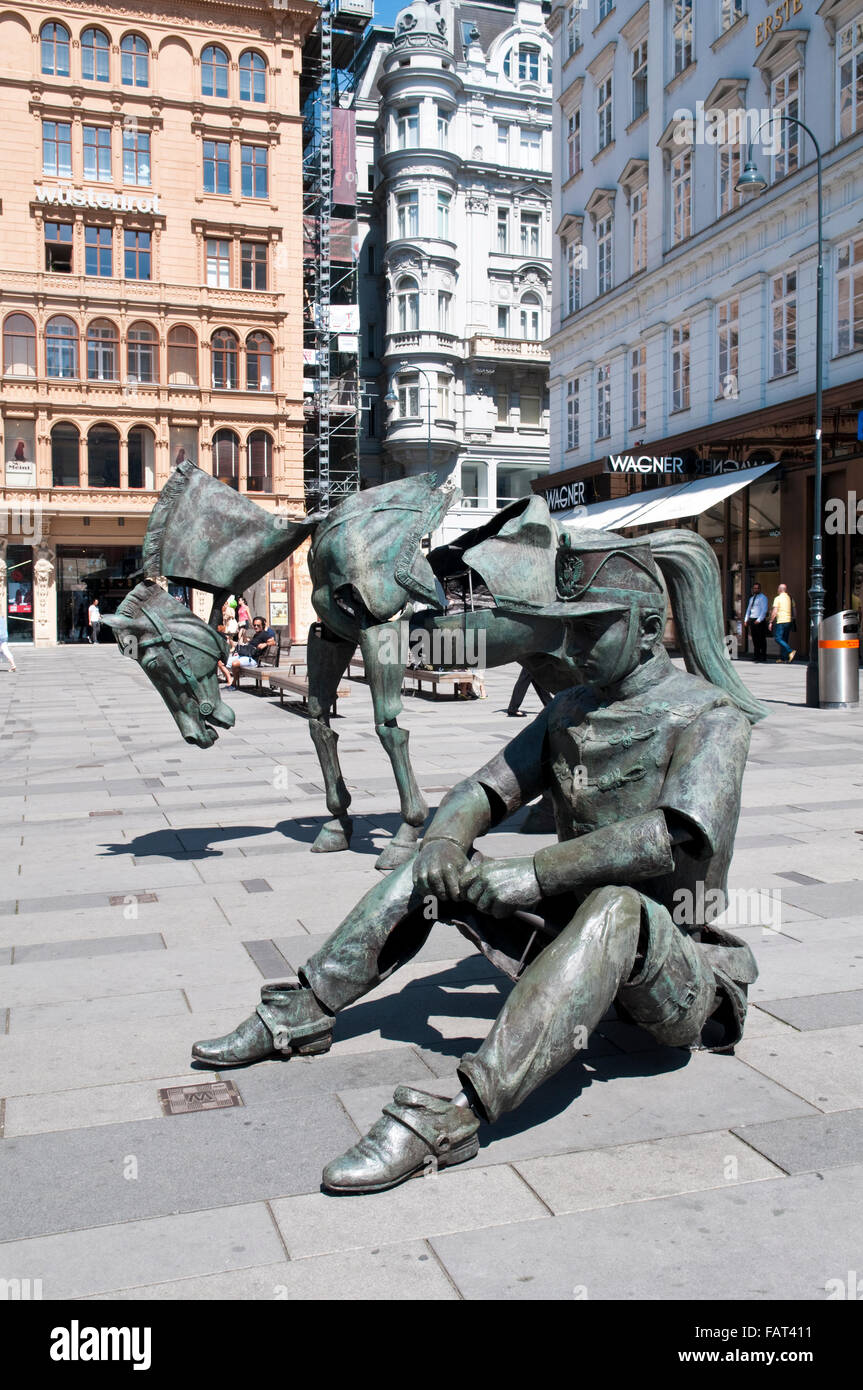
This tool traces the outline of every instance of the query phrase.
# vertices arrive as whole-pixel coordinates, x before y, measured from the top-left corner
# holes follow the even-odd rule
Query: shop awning
[[[644,526],[693,517],[724,501],[739,490],[757,480],[775,467],[777,463],[768,463],[734,473],[694,479],[685,483],[639,492],[629,496],[592,504],[582,510],[555,514],[557,523],[581,519],[588,525],[611,529],[633,526]]]

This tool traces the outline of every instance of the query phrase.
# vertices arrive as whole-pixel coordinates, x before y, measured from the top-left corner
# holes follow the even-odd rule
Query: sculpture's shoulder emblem
[[[562,599],[573,599],[579,589],[584,566],[579,556],[571,549],[568,535],[561,536],[556,557],[555,575],[557,596]]]

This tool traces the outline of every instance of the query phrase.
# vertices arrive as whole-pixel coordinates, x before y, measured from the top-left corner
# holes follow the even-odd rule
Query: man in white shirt
[[[88,623],[90,628],[91,638],[90,636],[91,643],[96,644],[99,642],[99,636],[101,625],[101,615],[98,596],[91,603],[88,610]]]
[[[753,646],[754,662],[766,663],[767,619],[768,606],[767,599],[758,582],[754,582],[752,586],[752,593],[744,617],[744,625],[748,627]]]

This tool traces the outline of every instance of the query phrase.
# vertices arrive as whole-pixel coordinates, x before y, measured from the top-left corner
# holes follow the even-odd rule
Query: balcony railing
[[[470,353],[471,357],[486,358],[517,359],[528,360],[540,363],[549,363],[550,354],[542,341],[481,335],[475,335],[470,340]]]

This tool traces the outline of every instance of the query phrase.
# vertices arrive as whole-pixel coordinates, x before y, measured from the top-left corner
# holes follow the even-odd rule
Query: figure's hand
[[[496,917],[504,917],[517,908],[529,908],[537,904],[542,898],[542,890],[537,879],[532,857],[520,858],[486,862],[478,865],[470,865],[461,878],[461,897],[479,909]]]
[[[460,882],[469,865],[467,857],[459,846],[448,840],[434,840],[424,846],[416,858],[414,868],[414,882],[423,895],[431,894],[440,899],[456,901],[461,897]]]

